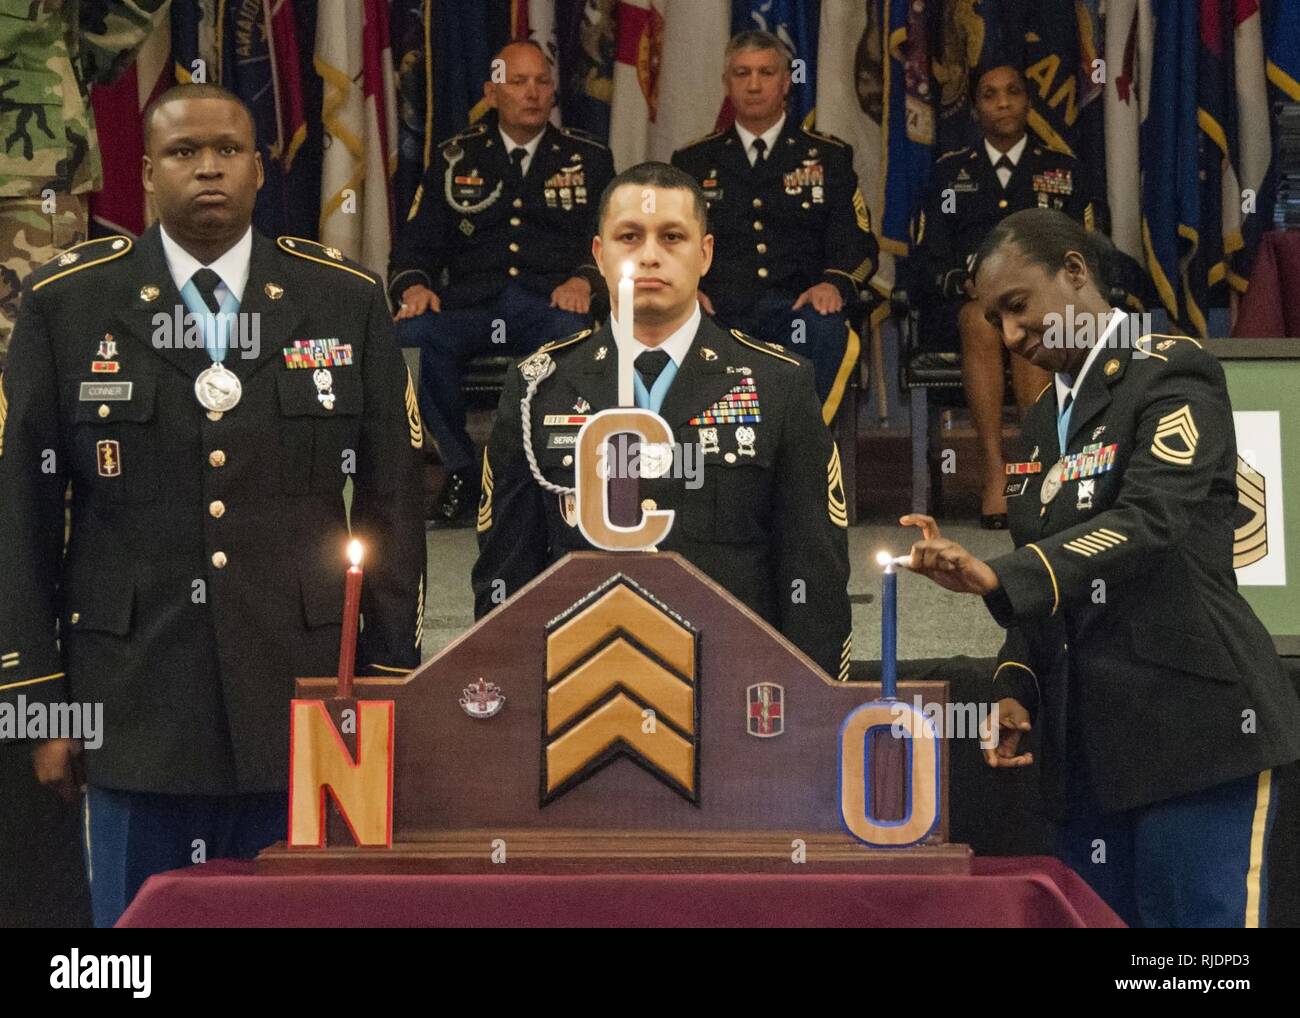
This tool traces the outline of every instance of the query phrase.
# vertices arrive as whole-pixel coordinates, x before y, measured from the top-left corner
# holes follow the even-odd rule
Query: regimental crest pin
[[[464,712],[472,718],[487,719],[497,715],[505,705],[506,699],[498,686],[481,678],[476,682],[463,689],[463,695],[459,702]]]
[[[606,346],[602,345],[595,351],[594,360],[599,361],[603,361],[607,355],[608,351]]]
[[[769,738],[781,735],[784,730],[784,688],[778,684],[766,682],[749,686],[747,690],[747,734],[760,738]]]
[[[113,360],[117,355],[117,345],[111,333],[106,333],[99,344],[97,354],[100,360]]]
[[[1106,428],[1106,425],[1100,425],[1092,431],[1091,440],[1095,441],[1103,434]]]
[[[579,398],[575,403],[573,408],[576,413],[581,414],[586,414],[590,412],[591,408],[591,404],[584,398]]]

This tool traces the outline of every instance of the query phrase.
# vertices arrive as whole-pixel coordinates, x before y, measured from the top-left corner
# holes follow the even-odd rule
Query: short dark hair
[[[702,235],[708,233],[707,201],[703,191],[694,177],[679,168],[663,162],[647,161],[635,165],[616,175],[603,190],[599,200],[597,227],[598,231],[602,229],[614,191],[625,185],[636,185],[666,189],[689,191],[693,198],[695,214],[700,223]]]
[[[150,102],[142,114],[142,128],[145,153],[149,152],[152,121],[157,110],[170,102],[189,99],[219,99],[234,103],[242,109],[247,117],[253,134],[254,145],[256,145],[256,120],[250,107],[240,96],[221,86],[213,83],[183,83],[169,87]]]
[[[1014,243],[1028,261],[1053,274],[1064,268],[1064,259],[1068,251],[1077,251],[1083,256],[1089,272],[1103,296],[1109,297],[1114,263],[1112,242],[1103,233],[1088,230],[1080,223],[1059,210],[1043,208],[1031,208],[1014,213],[1001,220],[986,236],[976,253],[970,269],[970,278],[975,279],[982,264],[1005,244]]]
[[[1023,68],[1004,60],[990,62],[979,65],[971,69],[968,75],[969,97],[972,106],[976,105],[979,88],[983,77],[995,70],[1007,68],[1015,72],[1022,85],[1028,87]]]

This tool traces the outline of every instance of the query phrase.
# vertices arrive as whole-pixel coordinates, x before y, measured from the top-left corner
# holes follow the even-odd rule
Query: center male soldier
[[[721,327],[702,314],[695,294],[713,256],[704,195],[691,176],[666,164],[649,162],[622,172],[600,198],[600,232],[591,246],[611,293],[616,292],[624,262],[633,264],[635,367],[641,378],[637,405],[659,412],[673,430],[676,444],[695,446],[701,462],[697,486],[675,472],[639,481],[643,507],[676,510],[676,522],[661,548],[677,551],[784,633],[830,675],[847,678],[850,644],[846,508],[838,451],[821,417],[811,364],[779,347]],[[476,615],[481,617],[569,551],[589,549],[578,527],[573,495],[545,490],[538,480],[570,489],[576,480],[571,450],[579,419],[617,404],[618,353],[610,322],[548,345],[533,356],[554,361],[555,373],[540,382],[530,406],[531,444],[526,448],[521,425],[522,367],[508,378],[485,459],[478,522],[480,556],[472,572]]]
[[[947,153],[936,162],[927,201],[917,221],[914,251],[918,306],[922,308],[921,334],[931,348],[950,352],[960,345],[964,391],[980,446],[982,474],[981,524],[987,529],[1007,528],[1003,454],[1001,445],[1006,355],[997,333],[988,325],[974,295],[966,266],[981,242],[1002,219],[1019,210],[1038,207],[1062,210],[1090,230],[1105,227],[1102,203],[1093,199],[1077,159],[1033,143],[1027,133],[1029,101],[1022,72],[1012,65],[980,68],[971,74],[972,106],[983,139],[977,145]],[[1048,373],[1015,356],[1010,361],[1017,406],[1025,413],[1050,379]]]
[[[507,45],[493,62],[493,76],[484,86],[484,97],[497,114],[442,143],[418,191],[390,259],[389,290],[395,304],[399,344],[421,347],[420,408],[449,474],[430,521],[438,525],[470,525],[478,499],[476,457],[468,434],[461,385],[463,365],[475,355],[531,352],[544,342],[570,333],[588,324],[592,294],[600,288],[600,273],[589,263],[589,240],[595,231],[594,202],[614,173],[610,150],[580,132],[548,125],[557,92],[549,59],[536,43],[520,42]]]
[[[239,99],[215,85],[169,88],[145,113],[144,183],[161,221],[141,237],[93,240],[69,250],[29,277],[0,394],[0,609],[0,697],[11,704],[103,704],[102,745],[85,749],[87,849],[95,923],[111,925],[149,874],[189,864],[200,841],[207,857],[251,856],[286,830],[289,706],[295,676],[332,674],[338,663],[348,531],[343,484],[354,481],[350,523],[366,552],[357,670],[405,671],[419,664],[425,553],[419,475],[420,420],[380,283],[335,250],[299,238],[264,239],[249,226],[263,174],[251,116]],[[41,781],[70,794],[78,743],[57,737],[36,746],[34,760]],[[236,328],[223,338],[218,312],[238,313]],[[64,491],[73,492],[66,556]]]
[[[702,307],[726,326],[739,328],[763,339],[788,345],[813,361],[817,393],[823,404],[823,419],[830,424],[859,354],[858,340],[846,317],[875,268],[879,246],[870,231],[869,213],[857,185],[851,146],[831,136],[819,134],[788,120],[784,105],[791,86],[790,52],[778,38],[765,31],[744,31],[726,46],[723,82],[736,114],[733,128],[704,138],[674,153],[671,161],[697,179],[707,198],[718,254],[699,294]]]

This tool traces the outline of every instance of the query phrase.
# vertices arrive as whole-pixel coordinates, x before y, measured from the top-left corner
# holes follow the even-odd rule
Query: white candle
[[[634,283],[632,277],[634,270],[634,264],[629,261],[622,264],[622,277],[618,286],[617,315],[615,325],[615,339],[618,350],[618,401],[620,406],[630,407],[635,405],[633,382],[633,321]]]

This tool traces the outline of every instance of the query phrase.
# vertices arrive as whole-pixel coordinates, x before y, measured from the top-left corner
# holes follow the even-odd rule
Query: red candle
[[[351,698],[353,694],[353,685],[357,639],[359,624],[360,601],[363,573],[360,565],[362,557],[362,544],[354,539],[349,545],[348,552],[352,564],[346,572],[345,597],[338,672],[337,697],[342,698]]]

